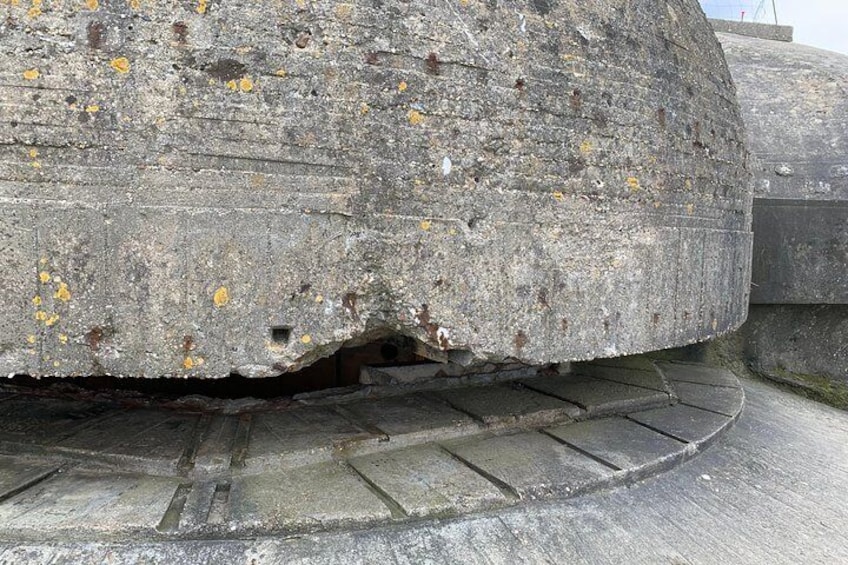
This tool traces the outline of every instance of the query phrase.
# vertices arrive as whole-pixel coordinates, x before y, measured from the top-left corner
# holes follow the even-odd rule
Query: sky
[[[848,0],[775,0],[779,23],[794,26],[794,42],[809,45],[842,53],[848,55]]]

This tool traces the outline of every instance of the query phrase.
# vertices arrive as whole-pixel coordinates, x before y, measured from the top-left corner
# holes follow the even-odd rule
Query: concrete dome
[[[750,258],[750,196],[741,123],[732,85],[718,44],[695,0],[470,2],[429,3],[394,0],[277,3],[201,2],[122,2],[6,7],[0,69],[3,85],[0,229],[3,304],[0,308],[0,369],[6,373],[222,376],[234,371],[251,376],[273,375],[303,367],[345,345],[393,334],[414,337],[431,356],[467,364],[478,360],[547,363],[648,351],[703,340],[737,327],[746,317]]]

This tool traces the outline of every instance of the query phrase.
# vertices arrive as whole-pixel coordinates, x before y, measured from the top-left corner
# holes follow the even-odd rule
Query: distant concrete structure
[[[761,372],[818,387],[848,382],[848,221],[848,56],[796,44],[718,33],[735,82],[746,128],[755,180],[754,221],[754,257],[749,322],[742,328],[747,340],[747,356]]]
[[[732,34],[776,41],[793,42],[793,27],[791,26],[770,24],[754,22],[742,22],[710,18],[710,23],[716,32]]]

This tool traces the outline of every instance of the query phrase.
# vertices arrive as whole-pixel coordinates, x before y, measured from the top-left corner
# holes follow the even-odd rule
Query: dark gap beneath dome
[[[398,366],[433,362],[416,353],[415,340],[402,336],[392,336],[360,345],[342,348],[330,357],[323,358],[300,370],[275,377],[249,378],[234,374],[222,379],[186,378],[122,378],[106,376],[72,377],[43,377],[38,379],[25,375],[16,375],[6,380],[6,384],[35,394],[52,395],[73,395],[90,396],[94,394],[105,400],[112,391],[118,396],[123,392],[169,398],[176,398],[195,395],[221,399],[236,399],[243,398],[272,399],[290,397],[298,394],[359,385],[361,367]],[[280,328],[280,339],[285,329]]]

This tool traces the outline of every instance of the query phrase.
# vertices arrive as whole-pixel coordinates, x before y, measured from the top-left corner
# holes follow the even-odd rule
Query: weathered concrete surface
[[[755,163],[754,252],[752,303],[773,304],[848,304],[848,100],[845,95],[848,85],[848,56],[805,46],[718,33],[736,85],[746,127],[748,145]]]
[[[0,373],[222,376],[232,371],[256,377],[294,370],[347,345],[389,333],[407,334],[463,363],[511,358],[532,364],[612,356],[704,340],[735,327],[745,318],[750,258],[750,203],[741,125],[729,75],[712,31],[695,0],[485,3],[379,1],[260,4],[248,2],[91,2],[0,5],[0,269]]]
[[[206,412],[183,415],[164,407],[129,408],[105,419],[92,410],[66,437],[31,442],[25,437],[9,438],[0,445],[0,540],[81,539],[231,538],[274,534],[289,535],[333,529],[359,527],[424,518],[443,518],[519,504],[525,499],[572,496],[642,479],[670,468],[702,450],[733,424],[740,414],[742,394],[736,379],[731,387],[721,369],[705,369],[699,375],[700,386],[738,392],[740,402],[723,414],[690,408],[687,419],[675,421],[670,433],[686,439],[672,439],[654,416],[651,429],[636,422],[640,412],[652,417],[658,391],[634,387],[644,393],[641,405],[629,397],[627,418],[562,423],[564,419],[544,405],[528,403],[525,388],[490,384],[506,402],[505,393],[517,396],[522,417],[497,419],[483,426],[442,403],[413,392],[401,397],[351,401],[340,398],[335,406],[252,405],[237,415]],[[17,399],[36,408],[48,392],[19,390]],[[617,411],[625,408],[616,397],[608,401]],[[598,404],[597,414],[613,411]],[[685,372],[697,365],[680,365]],[[110,434],[91,434],[105,428]],[[422,410],[408,409],[418,403]]]
[[[752,305],[749,320],[740,330],[741,345],[738,353],[758,374],[810,390],[820,399],[834,405],[848,408],[848,305],[828,305],[818,306],[796,305]]]
[[[711,18],[709,21],[711,25],[716,32],[729,33],[737,35],[752,37],[767,40],[788,42],[792,42],[793,38],[793,27],[785,25],[778,25],[754,22],[745,22],[716,19]]]
[[[848,530],[846,480],[848,476],[848,414],[783,392],[761,382],[744,382],[748,401],[745,414],[723,440],[704,454],[652,480],[627,488],[561,501],[520,505],[494,513],[345,532],[284,538],[274,537],[228,540],[198,540],[174,542],[59,542],[7,543],[0,553],[0,562],[100,564],[105,561],[178,565],[197,563],[310,563],[323,564],[378,563],[401,564],[428,562],[480,564],[501,563],[681,563],[704,564],[745,562],[753,564],[842,563],[848,561]]]

